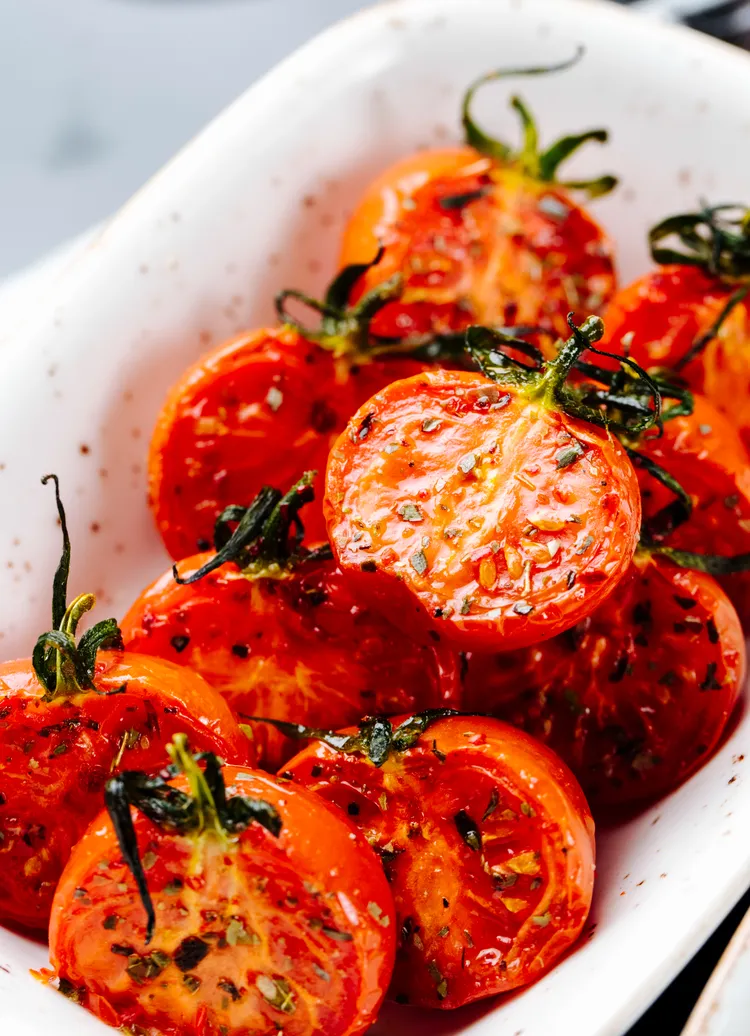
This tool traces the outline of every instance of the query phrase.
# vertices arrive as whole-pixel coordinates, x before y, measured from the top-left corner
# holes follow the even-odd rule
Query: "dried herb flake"
[[[420,575],[423,575],[427,569],[427,559],[424,551],[420,549],[420,550],[411,555],[410,560],[411,567]]]
[[[423,516],[418,506],[410,503],[408,503],[401,505],[398,510],[398,515],[407,522],[415,523],[419,523],[423,521]]]

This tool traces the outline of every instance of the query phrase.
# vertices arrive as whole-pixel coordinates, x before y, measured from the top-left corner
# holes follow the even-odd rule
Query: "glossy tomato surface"
[[[196,670],[216,688],[239,718],[262,716],[325,728],[349,725],[368,712],[391,713],[456,704],[459,693],[457,653],[438,637],[412,638],[387,619],[358,600],[344,575],[333,562],[302,564],[287,580],[248,579],[230,562],[191,585],[179,586],[169,571],[140,596],[122,622],[124,641],[130,650],[163,657]],[[266,724],[253,724],[260,763],[277,768],[298,746]],[[178,566],[182,576],[208,562],[210,555],[199,555]]]
[[[226,759],[243,762],[248,759],[249,745],[220,696],[197,675],[165,662],[128,653],[100,652],[96,668],[95,691],[60,697],[45,703],[29,660],[1,664],[0,670],[0,919],[34,929],[46,928],[55,887],[72,848],[102,804],[104,784],[111,774],[124,769],[157,770],[167,763],[165,746],[176,732],[186,732],[197,750],[213,750]]]
[[[600,428],[569,417],[511,387],[498,385],[479,374],[433,371],[393,384],[367,402],[352,419],[332,451],[327,472],[325,507],[332,547],[342,569],[356,581],[360,592],[411,623],[427,623],[465,649],[506,650],[550,637],[586,616],[612,591],[629,564],[639,536],[640,502],[637,478],[620,445]]]
[[[701,392],[733,423],[746,445],[750,445],[750,310],[746,301],[736,305],[722,323],[717,335],[711,339],[701,353],[683,368],[680,364],[694,343],[714,325],[736,287],[708,276],[698,267],[675,265],[655,270],[618,292],[606,309],[604,348],[619,352],[626,346],[632,358],[641,365],[673,368],[680,365],[680,373],[696,391]]]
[[[414,360],[398,357],[353,365],[345,359],[334,361],[331,354],[288,328],[257,330],[231,340],[190,367],[171,390],[159,416],[151,443],[149,459],[149,501],[168,552],[178,560],[211,547],[215,518],[230,504],[247,506],[265,484],[288,490],[303,470],[319,470],[321,484],[329,449],[359,404],[393,379],[417,373],[423,366]],[[305,519],[309,542],[326,537],[319,503],[306,508]]]
[[[57,890],[50,929],[51,961],[66,988],[106,1023],[162,1036],[209,1036],[283,1032],[289,1036],[353,1036],[371,1025],[392,973],[396,926],[392,901],[380,863],[354,828],[313,795],[262,774],[227,766],[223,770],[229,796],[239,794],[271,803],[281,816],[282,826],[278,839],[254,821],[241,834],[221,839],[215,835],[186,836],[163,831],[140,813],[134,814],[137,839],[156,912],[156,928],[150,945],[145,947],[145,914],[106,813],[98,817],[75,849]]]
[[[284,771],[337,806],[356,823],[383,861],[395,901],[400,937],[391,995],[401,1002],[433,1007],[452,1008],[527,984],[542,975],[580,935],[591,903],[594,874],[593,825],[581,790],[570,772],[550,751],[519,731],[491,718],[456,716],[433,723],[410,749],[393,755],[378,769],[364,756],[345,755],[316,741],[292,760]]]
[[[510,655],[470,656],[466,678],[465,707],[493,713],[521,727],[557,751],[577,775],[592,805],[621,804],[651,798],[675,787],[708,758],[718,742],[737,701],[745,675],[745,643],[737,615],[723,591],[710,576],[678,568],[667,560],[640,555],[615,593],[586,621],[552,640]]]
[[[499,165],[470,148],[420,152],[393,165],[367,188],[345,231],[340,265],[368,261],[382,242],[386,249],[384,257],[357,286],[358,294],[400,271],[406,280],[402,299],[388,304],[375,318],[372,329],[379,334],[399,336],[463,328],[472,323],[508,325],[531,324],[553,329],[564,338],[568,336],[567,314],[572,311],[579,317],[598,312],[616,288],[612,246],[603,230],[563,187],[535,180],[511,168]]]
[[[733,423],[702,395],[695,393],[692,415],[666,420],[661,437],[654,431],[645,432],[637,449],[672,474],[692,498],[693,509],[689,519],[664,537],[664,542],[670,546],[699,553],[730,555],[750,552],[750,458]],[[745,625],[750,624],[750,574],[736,573],[719,578]],[[671,493],[641,469],[638,473],[641,486],[644,518],[650,519],[674,499]]]

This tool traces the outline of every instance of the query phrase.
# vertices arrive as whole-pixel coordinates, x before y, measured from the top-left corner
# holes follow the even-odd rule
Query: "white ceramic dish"
[[[700,193],[719,201],[746,197],[750,149],[750,61],[745,55],[682,30],[639,20],[613,5],[556,0],[403,0],[371,9],[323,34],[256,85],[157,176],[104,230],[3,349],[0,412],[0,655],[25,655],[48,621],[50,582],[59,547],[52,497],[37,478],[52,469],[61,475],[74,543],[73,590],[96,589],[102,614],[122,612],[131,597],[167,563],[145,507],[144,456],[152,423],[168,383],[205,347],[242,327],[271,319],[271,294],[285,284],[319,290],[333,269],[338,233],[358,191],[376,170],[410,149],[456,137],[460,91],[480,69],[559,60],[584,42],[588,55],[573,72],[518,84],[537,111],[545,136],[601,124],[613,128],[612,146],[580,155],[572,172],[619,171],[622,188],[597,210],[619,243],[624,279],[646,267],[646,226],[666,213],[693,207]],[[675,794],[618,829],[601,833],[597,893],[591,928],[577,952],[521,997],[452,1015],[426,1015],[386,1009],[378,1032],[503,1034],[521,1036],[620,1036],[701,943],[750,882],[750,718],[746,713],[711,763]],[[45,949],[0,929],[0,1030],[22,1036],[103,1034],[108,1030],[65,999],[33,982],[27,968],[45,963]],[[482,117],[511,132],[505,100],[514,83],[482,97]]]

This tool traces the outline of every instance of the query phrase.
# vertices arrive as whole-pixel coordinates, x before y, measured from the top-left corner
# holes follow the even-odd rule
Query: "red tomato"
[[[469,656],[465,689],[465,707],[491,712],[525,729],[559,753],[579,779],[591,803],[597,806],[627,803],[663,794],[683,781],[710,756],[720,738],[738,698],[745,674],[745,645],[738,617],[723,591],[709,575],[680,569],[665,559],[638,553],[628,575],[616,592],[585,621],[557,638],[512,654]]]
[[[112,772],[134,768],[155,771],[165,764],[165,745],[176,731],[187,731],[197,749],[215,751],[227,759],[242,763],[248,756],[248,743],[221,697],[197,674],[163,661],[129,653],[100,652],[94,674],[95,690],[60,694],[47,702],[28,659],[0,665],[0,864],[4,878],[0,884],[0,918],[33,929],[46,928],[55,887],[73,846],[101,807],[104,784]]]
[[[129,650],[166,658],[196,670],[222,694],[235,715],[243,721],[252,716],[265,716],[316,726],[353,724],[365,711],[391,713],[456,703],[459,691],[456,653],[448,646],[427,636],[417,641],[387,619],[358,602],[347,579],[333,561],[302,565],[288,580],[249,579],[230,562],[191,585],[179,586],[169,571],[139,597],[122,622],[124,640]],[[294,751],[291,741],[264,724],[252,724],[260,762],[275,768]],[[179,565],[184,576],[207,562],[211,555],[199,555]]]
[[[621,446],[606,430],[565,413],[546,380],[559,374],[554,362],[522,384],[499,372],[498,384],[476,373],[433,371],[395,383],[373,397],[353,417],[331,452],[327,473],[325,507],[332,547],[341,569],[356,582],[357,592],[412,624],[428,625],[467,650],[507,650],[549,637],[586,617],[614,588],[630,563],[640,531],[640,500],[636,476]]]
[[[217,820],[213,802],[202,795],[203,828],[169,830],[138,812],[134,818],[135,834],[157,919],[152,943],[145,947],[146,917],[108,814],[99,814],[75,849],[57,890],[50,929],[51,959],[62,989],[109,1024],[171,1036],[284,1032],[288,1036],[353,1036],[366,1030],[373,1021],[390,978],[394,956],[395,922],[391,896],[380,864],[358,832],[317,797],[263,774],[231,766],[224,767],[229,808],[245,797],[267,826],[251,819],[229,827]],[[172,788],[187,789],[188,781],[177,777]]]
[[[493,72],[477,80],[466,93],[463,105],[463,123],[467,146],[421,152],[398,161],[368,186],[345,231],[341,255],[342,266],[368,259],[379,245],[385,246],[385,258],[355,286],[354,296],[398,273],[404,277],[404,294],[387,304],[374,318],[373,328],[378,334],[399,336],[461,329],[473,323],[501,325],[540,325],[568,337],[567,315],[571,310],[580,317],[599,309],[616,289],[612,245],[603,230],[573,198],[569,187],[583,187],[593,196],[608,192],[617,182],[612,176],[584,183],[563,184],[555,180],[560,163],[587,140],[606,141],[606,131],[598,130],[564,138],[544,151],[539,148],[535,123],[522,101],[516,97],[510,103],[521,118],[525,139],[519,152],[482,132],[470,114],[474,94],[485,82],[515,74],[528,75],[563,70],[571,61],[554,68]]]
[[[459,691],[457,654],[434,632],[417,640],[357,599],[347,578],[333,562],[328,547],[309,552],[301,543],[297,530],[302,514],[313,500],[312,475],[307,471],[287,494],[266,487],[248,509],[233,509],[231,521],[238,523],[230,536],[230,521],[220,525],[216,555],[201,554],[182,563],[177,578],[169,571],[139,596],[123,622],[124,639],[129,649],[174,660],[197,671],[220,691],[240,720],[261,716],[316,726],[345,725],[356,721],[367,711],[390,714],[408,709],[435,707],[456,702]],[[263,765],[276,767],[294,751],[291,741],[266,724],[252,724]]]
[[[579,317],[600,310],[616,288],[612,244],[602,228],[564,187],[540,181],[485,157],[470,147],[439,151],[428,151],[406,158],[385,171],[366,190],[345,231],[340,259],[343,266],[372,254],[379,241],[386,245],[384,260],[368,272],[363,287],[372,287],[398,271],[406,278],[403,296],[384,307],[373,320],[373,329],[382,335],[422,334],[458,330],[474,323],[508,325],[536,324],[567,336],[567,314],[572,311]],[[451,205],[455,198],[468,198],[464,205]]]
[[[720,206],[692,215],[671,217],[653,229],[650,235],[653,257],[664,264],[619,292],[608,305],[605,316],[607,347],[616,351],[627,349],[634,360],[646,367],[657,366],[677,369],[692,388],[702,393],[731,420],[746,444],[750,445],[750,305],[746,296],[747,278],[750,268],[745,210],[736,218]],[[663,247],[663,242],[676,237],[682,248],[678,251]]]
[[[663,539],[670,547],[705,554],[734,555],[750,553],[750,460],[734,425],[704,397],[696,393],[692,415],[667,419],[660,438],[653,429],[644,433],[636,450],[658,464],[677,480],[690,497],[692,504],[691,516],[672,531],[665,529]],[[674,502],[673,494],[642,469],[637,469],[641,486],[644,518],[647,527],[657,514]],[[744,621],[750,621],[750,575],[740,572],[718,578]]]
[[[170,663],[105,648],[122,648],[121,634],[114,620],[103,620],[75,641],[79,620],[95,603],[92,595],[82,595],[66,605],[71,543],[55,475],[42,480],[54,482],[64,550],[53,582],[53,631],[40,636],[31,659],[0,664],[0,862],[3,878],[0,884],[0,920],[33,929],[46,928],[55,887],[73,846],[101,806],[105,781],[125,766],[155,771],[165,763],[165,744],[176,731],[188,731],[198,749],[214,750],[234,762],[250,761],[248,743],[220,696],[197,675]]]
[[[579,936],[590,908],[594,874],[593,822],[577,782],[554,754],[518,730],[486,717],[455,716],[424,724],[406,720],[408,737],[377,767],[367,755],[345,754],[322,742],[313,743],[292,760],[283,772],[339,807],[355,822],[383,861],[395,901],[400,940],[391,992],[398,1001],[424,1006],[452,1008],[528,984],[549,969]],[[403,731],[392,731],[397,742]]]
[[[331,446],[358,405],[392,380],[416,374],[425,365],[406,356],[369,360],[334,359],[333,354],[286,326],[247,333],[211,352],[186,371],[171,390],[157,420],[149,455],[149,502],[170,556],[179,560],[210,547],[215,519],[229,504],[248,504],[265,483],[287,490],[303,467],[323,471]],[[317,505],[309,513],[308,530],[311,540],[325,539],[323,517]]]

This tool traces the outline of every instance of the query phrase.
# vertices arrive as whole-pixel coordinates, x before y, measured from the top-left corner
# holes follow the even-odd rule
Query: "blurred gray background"
[[[366,5],[364,0],[0,0],[0,279],[111,213],[213,116],[270,67],[324,27]]]
[[[0,0],[0,280],[109,215],[210,119],[270,67],[320,30],[376,0]],[[655,17],[672,18],[742,45],[750,40],[750,0],[619,0]]]

